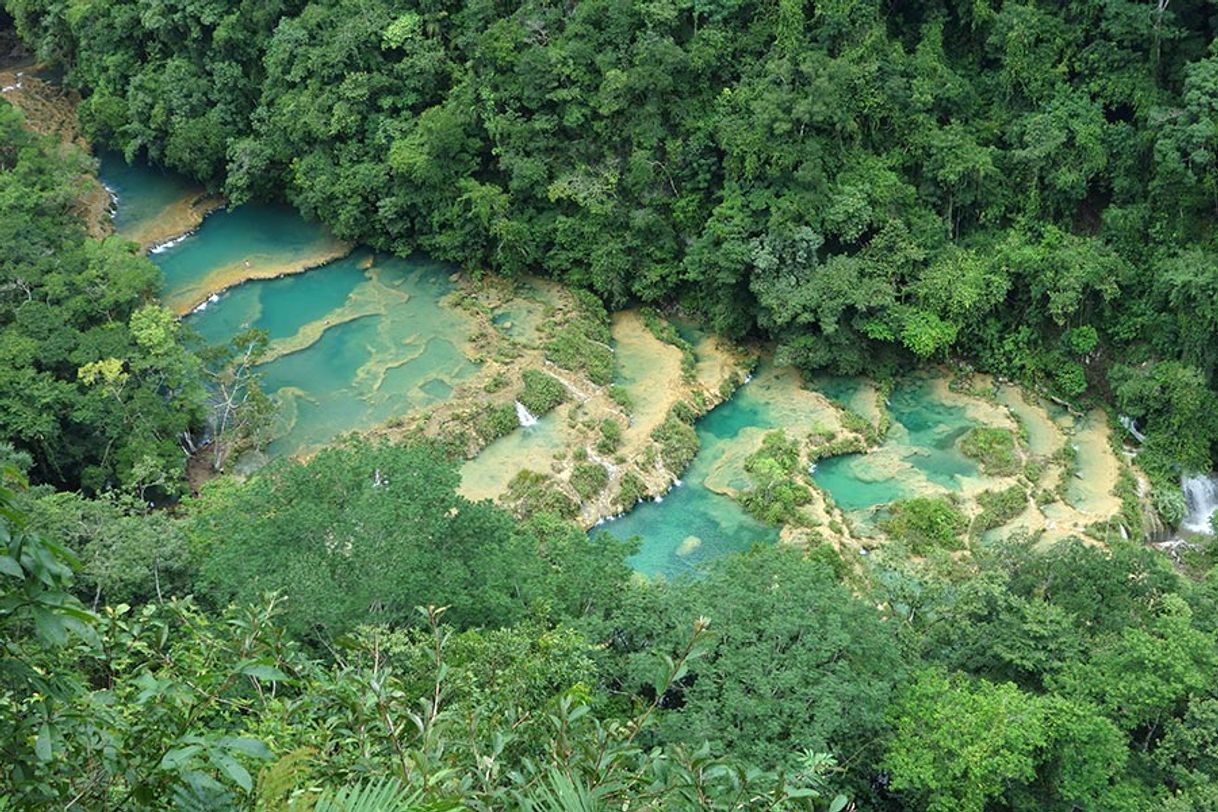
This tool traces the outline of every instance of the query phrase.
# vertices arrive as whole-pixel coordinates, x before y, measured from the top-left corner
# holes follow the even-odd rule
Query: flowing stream
[[[349,431],[365,429],[445,399],[479,368],[462,351],[474,328],[465,315],[439,303],[452,289],[451,268],[424,258],[398,259],[348,247],[286,207],[251,205],[198,217],[208,205],[202,190],[174,176],[104,156],[101,177],[116,199],[115,230],[154,249],[151,256],[164,272],[164,297],[206,341],[225,342],[249,327],[265,330],[271,342],[261,367],[265,388],[280,404],[271,455],[293,454],[316,448]],[[878,417],[876,388],[861,379],[822,377],[806,388],[793,370],[763,365],[754,379],[695,425],[702,446],[676,488],[597,528],[620,538],[639,536],[643,544],[630,563],[643,574],[673,576],[696,571],[714,557],[778,539],[778,530],[752,519],[732,496],[751,485],[744,464],[769,431],[780,429],[797,439],[841,430],[841,405],[872,422]],[[824,459],[812,472],[813,481],[865,531],[883,504],[925,493],[969,492],[980,480],[976,464],[958,452],[959,436],[980,422],[974,406],[947,392],[944,379],[923,375],[902,379],[886,404],[894,422],[885,442],[872,453]],[[573,451],[568,403],[539,418],[515,403],[520,428],[493,443],[463,469],[462,493],[473,499],[496,497],[521,467],[544,471]],[[681,374],[680,351],[648,339],[636,312],[613,317],[619,382],[636,401],[623,449],[640,452],[671,406],[666,387]],[[1077,435],[1082,478],[1071,486],[1072,499],[1106,511],[1110,464],[1100,457],[1107,435],[1098,425]],[[1203,526],[1218,505],[1218,478],[1186,480],[1190,529]],[[1057,440],[1049,418],[1016,398],[1009,406],[1028,425],[1034,453],[1045,454]],[[528,308],[506,309],[495,315],[495,325],[524,342],[538,339],[538,317]],[[707,387],[718,386],[723,362],[705,351],[697,354],[696,376]],[[158,238],[182,222],[194,230],[166,244]],[[682,332],[697,348],[708,338],[683,324]],[[1012,427],[1007,412],[991,404]]]

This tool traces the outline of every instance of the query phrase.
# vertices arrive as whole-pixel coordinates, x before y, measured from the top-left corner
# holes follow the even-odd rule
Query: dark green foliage
[[[37,481],[94,492],[124,486],[146,497],[177,494],[186,458],[180,438],[203,426],[205,395],[199,361],[183,347],[183,331],[171,314],[149,301],[159,287],[159,270],[120,239],[89,240],[78,212],[81,175],[91,170],[89,160],[80,150],[28,132],[17,109],[0,102],[0,300],[0,438],[32,456],[31,474]]]
[[[982,472],[992,476],[1010,476],[1018,472],[1020,463],[1017,453],[1015,437],[1011,431],[1001,428],[980,426],[972,428],[961,437],[959,446],[962,453],[978,462]]]
[[[420,249],[478,272],[545,273],[612,303],[676,304],[725,335],[773,340],[780,358],[805,368],[885,375],[912,361],[965,355],[981,369],[1036,382],[1069,399],[1108,398],[1149,435],[1137,458],[1153,477],[1165,515],[1180,511],[1162,489],[1213,466],[1218,438],[1215,193],[1218,188],[1218,65],[1209,10],[1198,2],[690,4],[395,4],[382,0],[193,3],[4,1],[18,31],[85,93],[80,120],[95,140],[182,170],[241,200],[282,196],[344,237],[401,254]],[[821,809],[840,780],[861,809],[1172,811],[1215,808],[1218,578],[1186,582],[1162,553],[1111,538],[1104,549],[1070,541],[1039,552],[1031,540],[974,546],[973,555],[902,560],[894,547],[836,568],[779,548],[722,560],[704,580],[679,585],[631,582],[616,549],[541,514],[576,512],[562,482],[528,471],[505,496],[527,523],[453,496],[456,476],[432,451],[326,452],[308,466],[285,463],[244,484],[220,481],[183,520],[207,574],[195,583],[178,563],[174,518],[53,500],[35,509],[38,527],[82,542],[86,568],[74,586],[57,539],[40,539],[2,499],[0,793],[13,808],[282,808],[290,791],[321,810],[330,798],[389,794],[420,808]],[[119,242],[87,242],[72,211],[82,158],[31,139],[0,105],[0,437],[28,459],[36,480],[71,487],[170,490],[182,460],[177,437],[203,423],[199,385],[172,318],[151,306],[156,271]],[[149,572],[218,602],[282,586],[290,633],[325,639],[326,660],[308,657],[265,608],[203,612],[182,602],[82,613],[69,589],[149,600]],[[549,360],[608,384],[614,363],[601,302],[580,296],[580,313],[546,328]],[[963,519],[949,503],[910,500],[889,516],[889,530],[916,550],[958,546]],[[654,436],[667,467],[680,471],[698,449],[690,407],[672,412]],[[983,526],[1015,509],[1015,490],[986,497]],[[451,600],[455,635],[412,606]],[[270,764],[280,793],[260,798],[254,775]],[[616,498],[630,505],[643,480],[627,472]],[[1064,490],[1077,463],[1068,445],[1062,454]]]
[[[681,401],[671,409],[662,424],[654,429],[651,436],[660,446],[661,459],[670,472],[678,475],[686,468],[697,452],[700,446],[700,442],[694,429],[688,420],[682,418],[682,407],[689,408]]]
[[[29,501],[29,527],[49,538],[61,539],[80,555],[81,567],[76,578],[75,591],[82,600],[135,605],[188,595],[198,570],[182,525],[163,512],[146,512],[146,505],[135,500],[114,495],[100,499],[87,499],[73,493],[53,493]]]
[[[437,452],[426,447],[358,446],[323,450],[307,464],[284,462],[267,469],[243,485],[228,483],[206,492],[193,513],[190,530],[203,559],[200,591],[216,604],[252,600],[266,591],[279,590],[289,597],[284,622],[296,635],[329,637],[374,619],[408,621],[415,601],[462,605],[450,615],[460,626],[510,622],[553,598],[566,568],[592,552],[580,534],[551,540],[543,546],[527,526],[517,526],[507,514],[486,503],[472,504],[454,494],[459,475]],[[559,613],[575,608],[552,605]]]
[[[604,490],[608,483],[609,476],[607,471],[603,465],[593,462],[579,464],[575,467],[570,477],[570,483],[582,500],[586,501],[593,498]]]
[[[880,523],[881,528],[892,537],[908,544],[912,553],[922,555],[936,549],[953,550],[962,547],[962,535],[967,526],[967,518],[947,499],[936,497],[919,497],[892,503],[888,508],[888,514]]]
[[[811,494],[807,486],[800,481],[799,470],[801,456],[798,443],[787,438],[784,432],[771,432],[766,435],[760,448],[746,459],[745,467],[754,485],[738,495],[740,502],[750,514],[762,521],[776,525],[799,522],[799,507],[811,501]]]
[[[567,388],[559,381],[543,372],[533,369],[527,369],[522,372],[523,390],[517,399],[532,413],[539,416],[548,412],[567,399]]]
[[[401,254],[421,249],[479,272],[546,272],[611,303],[674,303],[735,339],[761,328],[788,362],[847,373],[891,370],[904,361],[967,353],[987,371],[1034,379],[1068,398],[1104,393],[1113,365],[1149,370],[1168,363],[1212,394],[1218,355],[1218,321],[1212,303],[1218,272],[1211,231],[1218,147],[1210,126],[1218,88],[1208,17],[1196,3],[1140,7],[1123,0],[1034,5],[845,4],[812,12],[793,3],[652,9],[596,0],[563,15],[538,2],[404,10],[386,0],[300,0],[174,7],[125,0],[81,6],[37,0],[6,0],[17,29],[42,57],[60,62],[86,97],[79,113],[89,136],[224,187],[232,200],[281,195],[343,236]],[[550,360],[608,383],[613,361],[602,324],[594,317],[559,325],[547,343]],[[1211,453],[1216,431],[1175,441],[1178,425],[1203,414],[1178,397],[1144,405],[1144,429],[1191,468]]]
[[[902,667],[891,631],[875,610],[850,598],[850,592],[821,560],[791,549],[763,547],[716,564],[705,579],[667,591],[660,615],[651,622],[669,626],[667,638],[675,644],[698,615],[707,617],[715,646],[690,666],[690,677],[679,692],[680,709],[669,712],[661,723],[664,739],[692,742],[706,737],[723,751],[740,753],[758,764],[794,766],[801,751],[874,753],[875,737],[885,728],[884,713],[892,688],[901,682]]]

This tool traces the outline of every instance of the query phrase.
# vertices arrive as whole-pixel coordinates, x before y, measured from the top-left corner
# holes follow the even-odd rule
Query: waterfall
[[[520,401],[515,401],[516,412],[520,426],[526,428],[534,426],[538,424],[538,418],[529,411]]]
[[[1145,443],[1146,436],[1138,430],[1135,420],[1127,415],[1118,415],[1118,422],[1140,443]]]
[[[1186,477],[1182,483],[1188,511],[1181,525],[1185,529],[1195,532],[1212,533],[1211,518],[1218,508],[1218,475]]]

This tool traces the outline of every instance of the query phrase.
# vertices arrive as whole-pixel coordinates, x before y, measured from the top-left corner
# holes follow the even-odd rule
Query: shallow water
[[[453,388],[478,369],[459,348],[471,329],[462,314],[441,306],[439,301],[451,291],[450,267],[419,259],[379,258],[371,268],[364,268],[371,255],[361,252],[301,275],[245,283],[187,319],[204,337],[215,342],[247,327],[266,329],[270,335],[269,360],[261,366],[265,390],[278,398],[283,406],[276,438],[269,450],[273,455],[311,450],[348,431],[371,428],[392,418],[435,403],[451,395]]]
[[[726,492],[749,486],[743,463],[770,431],[781,429],[801,441],[811,432],[837,427],[836,413],[824,396],[849,404],[866,395],[866,382],[832,378],[827,393],[818,394],[804,389],[793,369],[762,366],[754,380],[698,422],[696,428],[703,446],[685,474],[683,484],[669,492],[662,501],[641,504],[629,513],[600,527],[620,539],[638,535],[644,545],[630,563],[640,572],[669,576],[693,572],[714,557],[777,539],[777,530],[751,519]],[[959,437],[977,423],[962,406],[941,400],[930,377],[912,376],[897,384],[889,402],[894,424],[884,445],[870,454],[838,457],[820,462],[812,478],[843,510],[860,513],[896,500],[930,492],[956,490],[979,473],[976,464],[957,450]]]
[[[642,503],[625,515],[595,528],[593,532],[604,531],[622,540],[638,535],[642,540],[641,549],[627,562],[635,569],[647,575],[663,575],[669,578],[696,572],[710,560],[728,553],[747,549],[755,543],[776,541],[778,531],[749,517],[734,499],[708,489],[706,480],[740,435],[755,425],[757,407],[746,386],[731,400],[718,407],[699,421],[696,429],[703,446],[684,474],[684,483],[672,489],[659,501]]]
[[[509,434],[494,441],[480,452],[476,458],[465,463],[461,470],[461,484],[458,491],[470,500],[494,499],[503,493],[512,479],[521,471],[527,469],[541,473],[549,473],[556,454],[563,454],[571,435],[567,423],[568,405],[564,405],[539,418],[537,424],[528,428],[519,428]]]
[[[202,188],[181,175],[140,164],[128,165],[120,155],[110,150],[99,155],[99,176],[106,187],[117,199],[113,220],[115,232],[131,240],[142,243],[160,232],[160,225],[164,218],[202,193]]]
[[[257,204],[248,204],[235,209],[222,209],[208,216],[195,233],[151,255],[163,272],[163,301],[177,313],[188,312],[214,292],[239,284],[246,279],[267,278],[292,273],[323,264],[345,253],[345,246],[316,224],[307,222],[289,207]]]
[[[815,482],[832,496],[837,505],[846,511],[860,511],[927,492],[959,490],[966,479],[978,476],[977,464],[958,451],[957,443],[963,434],[978,424],[963,407],[939,399],[929,378],[913,376],[899,381],[892,391],[888,408],[894,421],[885,442],[876,450],[866,455],[848,455],[820,461],[814,475]]]

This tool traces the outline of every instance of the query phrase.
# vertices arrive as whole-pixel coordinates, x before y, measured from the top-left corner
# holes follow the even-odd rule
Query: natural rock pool
[[[558,301],[538,282],[517,282],[517,293],[491,308],[460,310],[451,304],[453,268],[424,258],[385,257],[346,245],[286,207],[255,205],[211,211],[216,203],[179,178],[104,156],[101,177],[116,198],[115,231],[142,244],[164,272],[164,301],[208,342],[224,342],[247,328],[265,329],[271,342],[261,368],[265,388],[280,405],[270,455],[307,453],[347,432],[373,429],[460,397],[468,415],[485,409],[492,389],[475,344],[496,358],[497,374],[518,377],[522,363],[559,375],[572,396],[555,411],[488,444],[463,470],[462,493],[473,499],[501,497],[514,475],[525,468],[554,477],[555,487],[565,487],[575,458],[605,465],[613,488],[627,467],[643,474],[653,495],[673,480],[654,460],[652,435],[676,401],[700,392],[713,398],[740,363],[688,324],[679,326],[692,359],[647,331],[637,310],[614,314],[611,327],[616,383],[633,404],[629,415],[610,402],[607,389],[548,366],[540,350]],[[712,558],[759,543],[818,539],[842,546],[870,543],[876,514],[892,501],[923,495],[950,495],[971,515],[979,492],[1011,486],[1017,478],[985,476],[960,450],[959,439],[974,426],[997,426],[1023,437],[1020,455],[1049,469],[1042,482],[1028,482],[1029,506],[1021,516],[985,537],[1021,528],[1055,538],[1079,531],[1121,509],[1112,491],[1121,466],[1111,447],[1103,413],[1072,419],[1026,399],[1014,387],[994,387],[984,396],[952,392],[942,374],[918,374],[896,380],[886,402],[868,380],[824,376],[804,382],[796,371],[763,362],[752,379],[695,423],[700,449],[674,487],[595,528],[621,538],[639,536],[643,545],[631,562],[641,573],[671,577],[694,571]],[[861,423],[874,425],[886,410],[892,428],[870,452],[824,458],[797,476],[813,488],[802,531],[782,530],[750,518],[735,497],[752,484],[744,463],[776,429],[802,444],[813,436],[848,436]],[[607,417],[623,421],[621,446],[608,456],[595,453],[589,433]],[[577,518],[587,526],[621,509],[609,491],[583,504]],[[1067,442],[1078,451],[1072,468],[1052,461]],[[1042,496],[1054,487],[1060,497],[1033,502],[1038,487]],[[499,334],[501,343],[486,343],[487,332]]]

